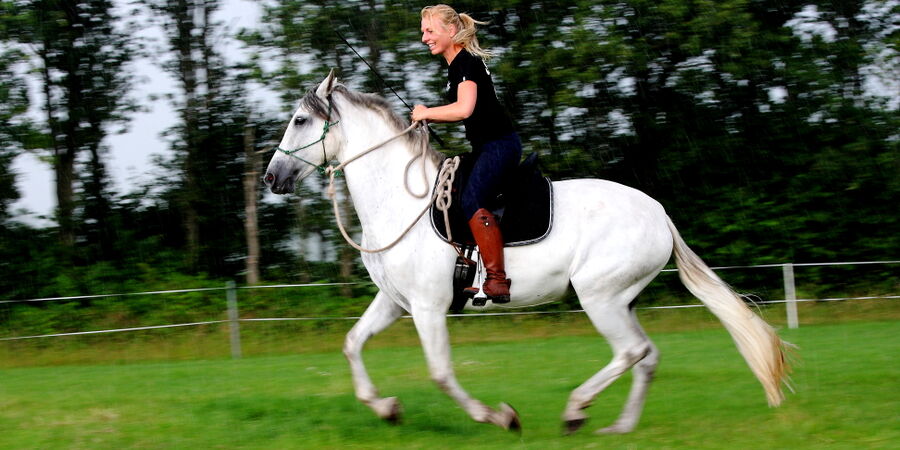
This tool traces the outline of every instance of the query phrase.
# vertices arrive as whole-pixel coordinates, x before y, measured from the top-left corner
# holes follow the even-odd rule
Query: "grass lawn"
[[[559,417],[570,391],[609,361],[610,353],[604,341],[578,322],[554,321],[544,328],[569,331],[560,337],[532,330],[525,336],[511,337],[507,322],[455,325],[454,359],[460,381],[470,393],[493,406],[504,400],[518,408],[524,428],[521,436],[473,422],[429,381],[422,354],[405,324],[375,340],[365,355],[370,372],[384,395],[398,395],[405,409],[404,422],[397,427],[383,423],[354,399],[347,365],[333,344],[299,353],[228,360],[220,356],[197,360],[91,364],[17,368],[11,361],[19,351],[41,352],[34,344],[3,348],[0,375],[0,448],[542,448],[897,448],[900,442],[900,339],[900,321],[857,321],[834,324],[807,324],[796,330],[782,330],[782,336],[800,347],[793,378],[795,389],[781,408],[768,409],[762,389],[744,364],[725,331],[719,328],[683,331],[647,326],[663,356],[639,429],[625,436],[594,436],[591,431],[611,423],[620,411],[631,379],[627,376],[612,386],[588,409],[592,421],[574,436],[561,437]],[[127,348],[153,356],[152,339],[136,340]],[[135,361],[141,355],[135,355],[111,361]]]

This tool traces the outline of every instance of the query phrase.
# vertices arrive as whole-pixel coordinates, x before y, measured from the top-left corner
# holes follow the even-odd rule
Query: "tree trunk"
[[[63,248],[70,255],[74,248],[75,235],[74,226],[74,190],[73,186],[74,168],[74,155],[63,149],[55,149],[54,166],[56,181],[56,193],[58,205],[57,212],[57,220],[59,227],[59,238]]]
[[[55,116],[55,110],[52,93],[53,81],[50,74],[49,63],[49,57],[46,53],[46,49],[50,47],[49,39],[45,38],[44,47],[39,53],[43,63],[42,73],[48,125],[50,129],[53,158],[53,166],[55,174],[57,205],[56,217],[59,228],[59,240],[66,255],[61,255],[66,259],[70,257],[74,248],[75,235],[74,230],[74,191],[73,187],[74,169],[74,155],[70,154],[57,140],[62,133],[60,125]]]
[[[94,227],[94,243],[99,249],[98,257],[105,260],[113,259],[117,257],[114,245],[116,230],[111,222],[112,210],[107,194],[107,177],[106,170],[98,142],[94,141],[90,146],[90,179],[83,183],[85,210],[85,220],[91,220],[96,221]],[[101,124],[92,124],[95,130],[101,130]]]
[[[258,231],[257,204],[259,183],[261,167],[261,161],[255,150],[255,130],[252,124],[247,124],[244,129],[245,167],[244,182],[245,214],[245,231],[247,246],[246,273],[246,281],[248,285],[254,285],[259,283],[259,265],[260,249]]]
[[[200,250],[199,216],[196,210],[196,198],[198,189],[196,159],[199,143],[198,135],[199,127],[199,104],[197,91],[198,85],[196,64],[193,53],[194,8],[192,2],[181,0],[175,2],[174,16],[177,33],[175,40],[179,61],[178,65],[179,77],[183,87],[185,96],[185,105],[182,111],[186,149],[184,160],[185,191],[182,198],[183,222],[185,232],[186,264],[192,271],[198,267]]]

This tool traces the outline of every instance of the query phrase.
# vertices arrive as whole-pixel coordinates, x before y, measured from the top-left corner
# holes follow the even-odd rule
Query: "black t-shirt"
[[[448,74],[447,97],[450,103],[456,102],[458,85],[464,81],[474,81],[477,86],[477,96],[475,108],[471,116],[463,121],[466,131],[466,137],[475,147],[486,142],[506,136],[515,131],[512,122],[506,111],[497,99],[490,73],[483,60],[463,49],[457,55],[448,67]]]

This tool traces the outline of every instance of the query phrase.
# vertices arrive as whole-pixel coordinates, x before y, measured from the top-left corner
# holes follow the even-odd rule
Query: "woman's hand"
[[[413,110],[411,113],[411,120],[415,122],[416,121],[423,121],[429,119],[427,118],[429,108],[423,105],[419,104],[413,108]]]
[[[429,108],[421,104],[414,107],[410,117],[414,121],[419,121],[426,120],[433,123],[456,122],[469,118],[474,111],[477,99],[477,86],[475,82],[468,80],[459,84],[457,90],[457,101],[451,104]]]

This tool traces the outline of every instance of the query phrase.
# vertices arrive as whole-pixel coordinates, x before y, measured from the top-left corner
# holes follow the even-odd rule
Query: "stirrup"
[[[512,300],[511,299],[509,295],[502,295],[498,296],[494,296],[492,297],[490,296],[488,297],[493,303],[498,304],[504,304],[508,303]]]
[[[463,292],[466,297],[472,301],[472,306],[481,307],[486,305],[487,297],[476,297],[476,295],[480,293],[480,288],[473,286],[463,288]]]
[[[480,307],[485,306],[488,300],[489,300],[495,304],[505,304],[510,302],[511,300],[509,295],[491,296],[486,294],[482,297],[475,297],[481,290],[476,287],[468,287],[463,290],[468,297],[472,299],[472,306]]]

